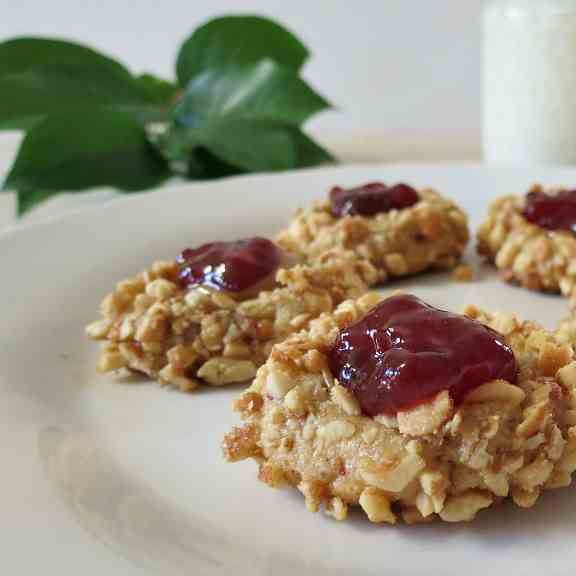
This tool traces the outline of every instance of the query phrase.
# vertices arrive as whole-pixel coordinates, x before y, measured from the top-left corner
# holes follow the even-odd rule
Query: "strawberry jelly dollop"
[[[231,242],[217,242],[206,244],[194,249],[186,249],[178,256],[177,261],[180,268],[180,280],[187,287],[202,285],[218,290],[236,293],[245,291],[273,277],[282,260],[282,252],[274,243],[267,239],[258,237]]]
[[[416,204],[420,199],[415,189],[405,184],[400,183],[389,187],[382,183],[374,182],[356,188],[344,189],[340,187],[335,187],[330,191],[331,212],[337,218],[350,215],[357,215],[370,216],[380,213],[384,213],[396,209],[400,210]]]
[[[459,404],[468,392],[488,381],[502,379],[516,383],[518,370],[513,352],[501,335],[481,323],[464,316],[437,309],[410,295],[400,295],[386,299],[376,306],[362,319],[351,326],[340,331],[329,354],[330,369],[341,384],[355,395],[364,413],[370,416],[381,414],[392,415],[428,401],[446,389],[455,404]]]
[[[524,208],[522,214],[528,221],[536,225],[549,230],[565,230],[576,233],[576,190],[563,190],[553,194],[549,194],[540,190],[527,193]]]

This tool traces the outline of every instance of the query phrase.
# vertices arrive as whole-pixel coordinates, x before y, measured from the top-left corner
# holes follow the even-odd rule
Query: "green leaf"
[[[328,102],[314,91],[293,72],[282,68],[271,59],[259,62],[206,70],[192,79],[174,112],[174,123],[163,139],[165,153],[169,159],[183,166],[189,166],[197,147],[205,148],[222,161],[238,169],[249,171],[283,170],[309,164],[315,156],[325,161],[326,154],[319,151],[296,127],[316,113],[329,107]],[[203,173],[201,168],[195,172]]]
[[[247,172],[246,170],[230,164],[219,158],[209,150],[200,146],[193,150],[192,154],[187,157],[188,163],[186,167],[185,176],[191,179],[202,180],[219,178],[237,175]]]
[[[265,60],[260,62],[207,70],[195,77],[189,84],[174,113],[177,124],[193,127],[209,121],[213,118],[234,117],[246,119],[252,118],[299,125],[315,114],[330,107],[329,103],[293,72],[282,68],[272,60]]]
[[[334,157],[325,149],[315,142],[303,132],[298,129],[293,129],[293,139],[296,151],[296,166],[301,167],[311,167],[328,163],[334,163],[335,161]]]
[[[161,106],[174,103],[180,91],[180,89],[174,84],[150,74],[143,74],[135,79],[141,91],[151,103],[156,103]]]
[[[169,176],[169,172],[165,161],[148,142],[144,128],[134,119],[125,113],[109,110],[90,110],[86,112],[74,112],[49,117],[39,123],[28,132],[21,145],[16,159],[4,185],[4,189],[22,191],[25,196],[31,190],[43,190],[40,200],[46,198],[50,192],[77,191],[100,186],[111,186],[127,191],[136,191],[156,186]]]
[[[195,134],[195,142],[209,150],[226,163],[252,172],[286,170],[295,167],[297,155],[291,132],[283,125],[275,123],[263,123],[240,119],[227,118],[209,123]]]
[[[175,87],[170,93],[166,86],[152,89],[150,77],[134,78],[126,68],[119,63],[89,48],[65,41],[36,38],[19,38],[0,43],[0,129],[27,129],[47,115],[92,107],[110,107],[127,111],[144,122],[165,119],[167,106],[172,102]]]
[[[269,57],[282,67],[295,72],[299,71],[309,55],[307,48],[287,29],[268,19],[254,16],[230,16],[212,20],[197,29],[182,46],[178,55],[176,69],[178,81],[184,88],[192,78],[209,68],[253,63]]]
[[[165,153],[170,159],[188,167],[189,172],[192,176],[202,174],[206,171],[201,158],[197,157],[198,149],[207,150],[222,162],[221,172],[217,171],[218,165],[211,165],[210,177],[226,176],[234,173],[248,172],[276,171],[315,165],[331,161],[331,155],[316,144],[297,127],[277,122],[229,117],[223,117],[218,119],[214,119],[195,130],[188,130],[182,127],[174,127],[164,136],[163,143]]]
[[[20,217],[30,210],[36,205],[54,196],[54,191],[38,190],[20,190],[16,192],[16,208],[17,216]]]
[[[198,141],[216,156],[229,165],[237,166],[248,172],[278,171],[311,166],[329,162],[333,160],[329,153],[315,143],[298,128],[276,123],[260,123],[249,121],[233,121],[226,119],[219,126],[213,125],[214,133],[202,132]],[[222,138],[222,134],[228,134],[227,138]]]

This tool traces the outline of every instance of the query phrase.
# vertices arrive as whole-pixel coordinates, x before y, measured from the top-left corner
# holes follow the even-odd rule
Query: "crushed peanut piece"
[[[461,264],[454,269],[451,276],[454,281],[459,282],[470,282],[474,280],[474,270],[470,265],[466,264]]]

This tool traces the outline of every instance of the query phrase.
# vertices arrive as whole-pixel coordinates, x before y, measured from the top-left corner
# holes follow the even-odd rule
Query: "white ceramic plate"
[[[83,326],[95,317],[99,301],[117,280],[134,274],[154,259],[172,257],[184,247],[216,239],[231,239],[257,234],[273,234],[285,224],[294,209],[324,195],[332,184],[350,185],[376,179],[432,185],[458,201],[469,212],[474,227],[484,215],[489,199],[501,193],[523,192],[535,179],[547,184],[575,185],[576,171],[492,169],[476,166],[429,166],[408,165],[342,168],[236,179],[215,183],[184,186],[112,202],[103,207],[21,228],[0,238],[0,446],[0,529],[2,574],[81,574],[85,576],[129,576],[152,572],[163,576],[182,575],[403,575],[568,574],[576,561],[576,494],[567,489],[546,494],[530,512],[504,506],[485,512],[471,525],[375,526],[358,515],[345,524],[306,512],[300,495],[290,491],[273,491],[257,481],[254,463],[225,464],[220,455],[220,438],[237,419],[228,406],[239,389],[202,390],[189,396],[164,390],[152,384],[114,385],[110,377],[95,375],[96,347],[83,337]],[[458,310],[467,302],[518,313],[552,328],[568,307],[561,297],[543,296],[500,284],[493,273],[484,271],[473,284],[459,284],[442,275],[412,279],[401,284],[436,304]]]

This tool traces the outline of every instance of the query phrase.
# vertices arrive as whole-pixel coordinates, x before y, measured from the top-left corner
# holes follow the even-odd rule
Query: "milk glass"
[[[492,0],[485,3],[484,11],[483,58],[483,154],[486,162],[519,164],[540,163],[576,164],[576,0]]]

